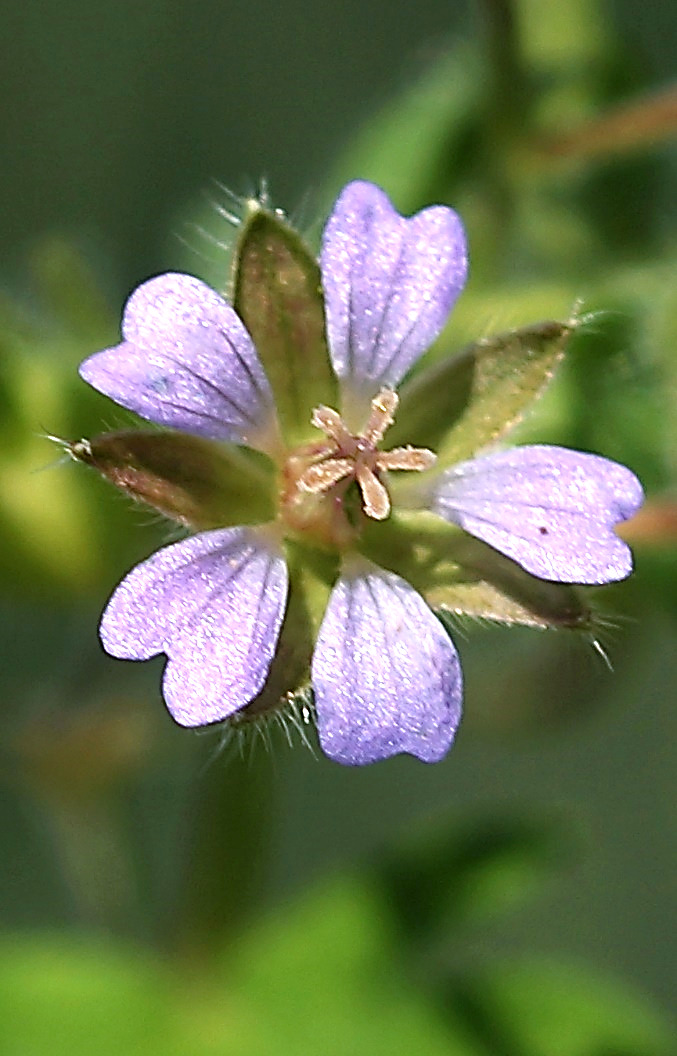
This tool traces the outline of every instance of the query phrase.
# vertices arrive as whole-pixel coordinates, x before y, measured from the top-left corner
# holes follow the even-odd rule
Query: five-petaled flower
[[[629,469],[600,457],[551,446],[526,446],[485,453],[449,466],[429,448],[408,443],[384,450],[385,433],[398,416],[398,387],[442,329],[466,279],[467,259],[463,227],[452,209],[435,205],[408,219],[398,215],[382,190],[365,181],[345,187],[325,228],[320,259],[326,342],[338,387],[338,407],[318,403],[310,415],[315,441],[290,444],[276,409],[273,387],[245,325],[229,303],[197,279],[181,274],[164,274],[145,283],[130,298],[124,315],[122,344],[89,357],[81,367],[81,376],[95,388],[153,423],[210,440],[259,450],[275,465],[275,512],[265,523],[236,526],[226,519],[162,549],[128,574],[110,598],[101,623],[102,644],[113,656],[141,660],[163,652],[168,657],[162,690],[171,715],[183,726],[200,726],[225,720],[251,705],[270,677],[290,600],[290,546],[333,555],[333,574],[310,665],[320,742],[327,756],[344,764],[364,764],[406,751],[429,763],[441,759],[451,745],[461,714],[462,682],[458,654],[445,628],[424,599],[425,588],[402,577],[392,533],[380,558],[379,534],[398,512],[398,494],[406,517],[429,524],[433,514],[462,540],[474,537],[483,553],[500,551],[503,568],[558,584],[603,584],[626,577],[631,572],[631,552],[613,530],[642,504],[642,487]],[[397,435],[406,433],[405,405]]]

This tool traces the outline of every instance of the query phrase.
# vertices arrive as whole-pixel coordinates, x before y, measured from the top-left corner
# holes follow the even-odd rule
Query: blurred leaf
[[[458,823],[434,821],[405,846],[390,854],[377,871],[386,902],[409,942],[431,943],[437,948],[445,947],[452,938],[451,932],[470,926],[481,925],[533,898],[552,880],[570,854],[561,825],[553,821],[518,818],[489,818]]]
[[[178,1046],[166,982],[147,957],[138,951],[116,949],[103,943],[70,941],[56,936],[6,939],[0,948],[0,1027],[3,1056],[83,1056],[96,1052],[98,1056],[118,1056],[135,1053],[145,1056],[178,1056],[188,1051]]]
[[[520,26],[521,44],[525,59],[536,70],[560,71],[568,65],[577,64],[580,68],[585,62],[596,62],[610,44],[608,21],[604,17],[600,0],[568,0],[567,4],[554,9],[547,19],[542,17],[542,6],[538,0],[515,0],[514,5]]]
[[[74,1056],[136,1054],[147,1056],[262,1056],[269,1053],[302,1056],[319,1051],[325,1056],[368,1053],[375,1056],[487,1056],[482,1047],[475,1046],[460,1023],[446,1022],[427,998],[400,970],[378,902],[358,883],[342,881],[325,888],[295,906],[286,905],[259,922],[237,945],[230,944],[222,966],[213,963],[204,975],[191,961],[156,965],[137,950],[42,936],[7,941],[0,948],[0,1024],[4,1056]]]
[[[282,1053],[299,1056],[321,1051],[322,1056],[345,1056],[349,1053],[383,1056],[410,1056],[413,1052],[428,1056],[485,1056],[455,1024],[445,1025],[428,1003],[425,996],[398,968],[398,950],[393,947],[381,904],[356,882],[336,882],[297,906],[280,910],[249,936],[239,958],[235,978],[236,993],[246,995],[258,1033],[249,1053]]]
[[[95,344],[108,334],[112,340],[115,336],[116,318],[105,299],[89,264],[77,247],[63,238],[47,237],[38,244],[33,253],[30,262],[42,303],[46,309],[53,313],[55,324],[62,332],[77,336],[78,342]]]
[[[272,388],[284,438],[290,444],[317,439],[317,433],[311,422],[312,411],[319,404],[336,405],[336,380],[331,366],[325,338],[324,309],[319,266],[301,239],[281,215],[260,206],[248,213],[243,222],[235,252],[233,304],[252,337]]]
[[[465,1005],[467,1021],[474,1023],[478,1034],[493,1051],[506,1056],[670,1056],[673,1052],[674,1035],[670,1027],[643,998],[621,983],[603,977],[583,965],[565,965],[546,959],[517,960],[512,958],[508,963],[493,966],[477,974],[467,989],[461,986],[461,1005]]]
[[[0,574],[7,589],[43,596],[111,587],[111,562],[130,563],[139,552],[132,533],[120,530],[128,520],[127,508],[112,491],[76,468],[61,449],[47,443],[47,434],[73,437],[100,432],[102,421],[112,413],[123,423],[130,418],[84,384],[77,374],[77,365],[86,354],[111,342],[118,327],[104,307],[97,281],[85,262],[65,243],[48,241],[36,251],[38,284],[31,312],[19,301],[0,296]]]

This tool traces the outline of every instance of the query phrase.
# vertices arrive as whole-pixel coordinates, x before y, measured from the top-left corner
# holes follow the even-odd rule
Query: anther
[[[296,480],[299,490],[316,494],[328,491],[341,482],[353,480],[357,483],[362,499],[364,513],[373,519],[383,520],[390,514],[391,505],[388,490],[380,475],[390,470],[420,471],[428,469],[437,458],[432,451],[406,446],[384,452],[378,451],[378,445],[394,419],[399,400],[396,392],[383,388],[371,402],[371,410],[364,430],[358,434],[350,433],[338,412],[323,405],[316,407],[312,415],[312,424],[323,431],[330,442],[314,452],[313,459]]]

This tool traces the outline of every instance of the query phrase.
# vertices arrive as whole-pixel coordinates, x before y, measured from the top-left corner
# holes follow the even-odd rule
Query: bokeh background
[[[117,4],[1,0],[0,243],[0,540],[3,738],[0,759],[0,1052],[5,1056],[76,1054],[457,1054],[461,1056],[645,1056],[670,1053],[674,968],[675,725],[677,576],[677,392],[676,93],[677,8],[660,0],[569,0],[549,6],[534,0],[346,0],[341,4],[231,0],[119,0]],[[601,452],[631,465],[647,484],[648,508],[628,529],[638,567],[630,582],[598,592],[600,635],[614,670],[575,635],[461,625],[456,634],[466,676],[466,717],[451,755],[433,768],[403,757],[362,770],[342,769],[278,733],[238,755],[213,732],[194,734],[174,728],[158,696],[161,661],[124,665],[102,655],[95,631],[102,604],[124,571],[166,539],[166,528],[60,454],[44,433],[76,439],[131,420],[76,379],[78,360],[116,338],[124,297],[152,273],[180,267],[224,286],[229,227],[217,210],[267,179],[271,194],[314,240],[338,187],[356,175],[381,182],[404,212],[438,200],[455,206],[467,222],[472,256],[472,279],[442,340],[450,349],[495,331],[568,314],[577,297],[597,316],[576,340],[560,377],[519,435]]]

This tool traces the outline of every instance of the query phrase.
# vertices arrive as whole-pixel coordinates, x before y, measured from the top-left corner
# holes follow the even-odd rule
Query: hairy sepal
[[[438,455],[438,467],[442,468],[468,458],[509,433],[545,390],[563,356],[567,342],[579,324],[576,317],[565,322],[545,321],[481,340],[468,346],[456,356],[425,368],[401,387],[398,416],[389,436],[393,444],[407,443],[430,448]]]
[[[179,432],[121,431],[102,434],[90,440],[83,440],[66,445],[71,457],[92,467],[123,492],[183,525],[196,530],[264,522],[273,518],[274,469],[267,457],[248,448],[216,442]]]
[[[583,591],[575,586],[543,580],[528,573],[515,562],[456,527],[426,513],[410,513],[393,517],[375,531],[368,525],[362,540],[364,552],[385,567],[394,570],[418,590],[435,611],[508,625],[522,625],[537,628],[574,628],[589,629],[592,624],[591,610]]]
[[[302,240],[279,212],[271,212],[258,204],[244,219],[234,258],[233,304],[253,339],[273,392],[284,439],[291,445],[315,439],[317,434],[310,423],[313,409],[320,404],[336,405],[336,382],[331,366],[326,343],[324,309],[319,266]]]

